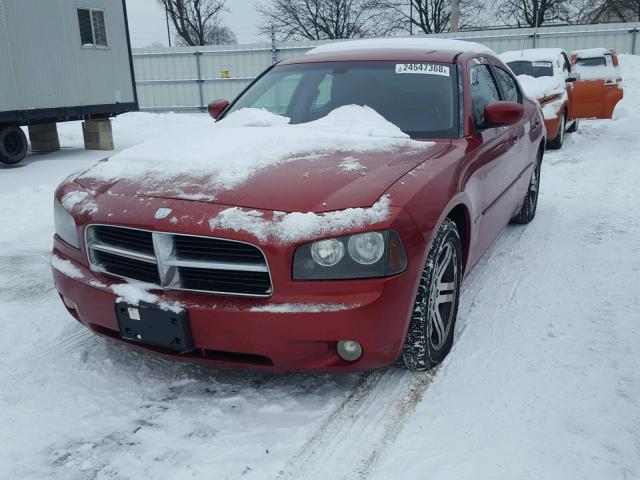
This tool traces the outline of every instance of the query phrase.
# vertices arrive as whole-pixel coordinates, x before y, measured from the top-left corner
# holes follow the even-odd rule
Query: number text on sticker
[[[406,63],[404,64],[396,64],[396,74],[420,74],[437,75],[449,77],[450,76],[449,69],[448,65],[435,64],[419,63]]]

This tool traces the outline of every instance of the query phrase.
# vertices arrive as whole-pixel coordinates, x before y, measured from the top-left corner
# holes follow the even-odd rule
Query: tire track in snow
[[[322,425],[316,433],[287,464],[276,478],[283,479],[330,478],[335,480],[342,479],[366,478],[381,451],[396,438],[402,429],[405,420],[413,411],[434,377],[436,371],[426,372],[412,372],[390,367],[365,374],[346,399]]]
[[[417,405],[421,402],[428,388],[438,373],[440,366],[428,372],[415,372],[390,367],[365,373],[343,402],[327,419],[299,451],[285,466],[275,478],[282,480],[329,478],[333,480],[348,479],[366,479],[382,453],[398,436]],[[466,318],[475,310],[476,300],[496,285],[487,286],[483,281],[484,271],[498,269],[505,263],[513,263],[513,256],[525,233],[527,225],[507,228],[478,263],[462,287],[461,299],[470,298],[461,305],[456,328],[456,339],[460,338],[466,327]],[[522,271],[519,276],[498,284],[506,288],[507,305],[515,300],[522,278],[526,271]],[[504,308],[504,304],[495,307],[496,312]]]

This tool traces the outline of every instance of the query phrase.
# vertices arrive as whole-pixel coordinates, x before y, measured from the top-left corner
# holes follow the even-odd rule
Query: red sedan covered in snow
[[[410,369],[426,369],[442,361],[452,347],[461,282],[508,222],[526,223],[534,219],[546,135],[539,105],[525,97],[512,73],[492,52],[478,44],[444,40],[398,39],[350,42],[320,47],[304,56],[280,62],[261,75],[233,103],[213,102],[210,111],[219,121],[193,136],[158,139],[129,149],[62,183],[55,195],[55,232],[52,264],[56,287],[71,315],[98,334],[175,357],[221,365],[282,371],[352,371],[376,368],[397,362]]]

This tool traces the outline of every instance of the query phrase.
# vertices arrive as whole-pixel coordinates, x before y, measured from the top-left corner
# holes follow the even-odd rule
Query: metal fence
[[[232,99],[262,71],[276,61],[301,55],[312,48],[329,41],[308,41],[302,42],[261,43],[223,46],[134,49],[133,56],[140,110],[164,111],[203,110],[211,100],[221,98]],[[603,47],[612,48],[620,53],[640,53],[640,23],[621,23],[572,26],[555,26],[536,29],[529,28],[473,31],[434,35],[429,37],[464,39],[482,43],[499,53],[504,51],[523,48],[558,47],[569,51],[582,48]]]

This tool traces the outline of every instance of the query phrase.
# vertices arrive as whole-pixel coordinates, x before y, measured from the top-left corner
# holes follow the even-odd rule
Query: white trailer
[[[0,161],[11,164],[19,162],[27,153],[27,140],[20,126],[51,124],[64,121],[102,119],[138,109],[126,10],[125,0],[0,0]]]

